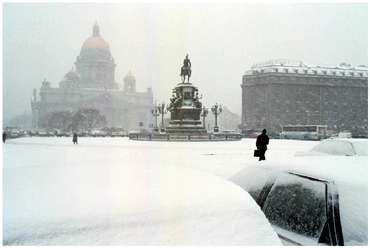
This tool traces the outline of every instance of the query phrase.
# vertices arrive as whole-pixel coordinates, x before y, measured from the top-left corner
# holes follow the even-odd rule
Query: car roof
[[[16,240],[23,244],[82,244],[135,244],[148,245],[210,244],[227,245],[233,244],[256,245],[282,245],[260,209],[250,195],[237,186],[221,178],[192,170],[175,167],[116,166],[92,165],[87,167],[62,166],[8,167],[4,169],[4,177],[7,182],[4,187],[4,242]]]
[[[260,166],[272,170],[290,172],[302,175],[304,175],[328,181],[333,181],[339,183],[343,183],[362,186],[367,186],[367,181],[368,161],[367,156],[304,156],[300,157],[293,157],[289,159],[276,160],[265,161],[261,163],[256,163],[256,166]]]
[[[325,154],[340,155],[352,155],[367,156],[368,152],[368,140],[366,139],[339,138],[338,138],[331,138],[323,140],[315,146],[308,152],[304,152],[303,155],[320,155],[320,153]],[[350,144],[350,146],[346,147],[343,143]],[[331,147],[327,147],[328,143]],[[330,149],[330,152],[328,152],[328,149]],[[345,150],[342,149],[347,149]]]
[[[337,140],[341,141],[345,141],[353,143],[360,142],[368,142],[368,139],[360,138],[343,138],[331,137],[333,138],[329,138],[321,141],[335,141]]]

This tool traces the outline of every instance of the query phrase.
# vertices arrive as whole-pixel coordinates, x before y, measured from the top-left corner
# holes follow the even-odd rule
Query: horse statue
[[[186,76],[188,76],[187,82],[189,83],[189,80],[191,76],[191,63],[188,57],[188,55],[187,53],[185,60],[184,58],[183,66],[181,68],[181,74],[180,74],[182,78],[182,83],[186,82],[185,81]]]

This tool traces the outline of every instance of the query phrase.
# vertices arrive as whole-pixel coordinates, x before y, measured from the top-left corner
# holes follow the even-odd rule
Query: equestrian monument
[[[172,96],[170,99],[170,103],[168,106],[168,110],[170,113],[170,120],[169,125],[166,130],[167,133],[172,134],[184,134],[188,135],[197,136],[206,135],[207,133],[206,129],[204,128],[200,119],[202,108],[202,104],[200,101],[201,97],[199,95],[198,88],[190,83],[191,69],[191,63],[187,54],[183,64],[181,68],[181,74],[182,80],[172,91]]]
[[[181,80],[172,90],[172,95],[169,103],[166,108],[164,103],[152,110],[152,114],[157,118],[161,114],[162,118],[160,132],[157,126],[157,119],[155,128],[150,132],[146,132],[130,133],[129,137],[133,140],[160,141],[226,141],[241,140],[241,134],[219,133],[218,131],[207,133],[205,126],[205,118],[208,112],[206,108],[202,106],[201,100],[202,96],[200,95],[197,87],[190,82],[191,73],[192,73],[191,63],[188,55],[186,55],[181,68]],[[168,112],[170,112],[170,120],[168,126],[164,127],[163,115]],[[203,121],[201,121],[201,117],[203,117]]]

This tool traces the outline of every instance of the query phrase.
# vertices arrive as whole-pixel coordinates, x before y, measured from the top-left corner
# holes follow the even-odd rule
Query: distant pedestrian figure
[[[3,138],[3,143],[7,142],[6,141],[7,135],[5,131],[3,133],[2,140]]]
[[[269,138],[266,134],[266,129],[263,129],[262,134],[258,135],[256,142],[256,146],[259,154],[259,161],[264,160],[265,160],[265,153],[267,149],[267,145],[269,144]]]
[[[73,144],[78,144],[78,138],[77,133],[74,133],[73,136]]]

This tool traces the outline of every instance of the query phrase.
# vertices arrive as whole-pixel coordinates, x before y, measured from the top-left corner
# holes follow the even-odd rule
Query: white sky
[[[204,96],[203,101],[207,107],[216,102],[228,106],[230,110],[240,115],[241,111],[241,85],[243,72],[255,63],[271,59],[284,58],[299,60],[312,64],[328,64],[335,65],[345,61],[354,65],[367,64],[368,45],[367,4],[291,4],[285,3],[275,4],[269,3],[259,4],[243,3],[229,4],[225,3],[205,3],[170,3],[78,4],[34,4],[8,3],[3,5],[3,110],[5,120],[25,111],[30,112],[30,101],[33,88],[40,88],[42,79],[47,78],[55,88],[66,72],[71,69],[80,51],[83,41],[91,35],[94,22],[98,21],[102,37],[110,44],[111,51],[116,63],[116,81],[122,86],[122,79],[130,69],[136,77],[138,90],[142,91],[152,86],[155,99],[167,102],[171,94],[171,90],[180,80],[179,73],[183,58],[189,53],[193,72],[191,80]]]

